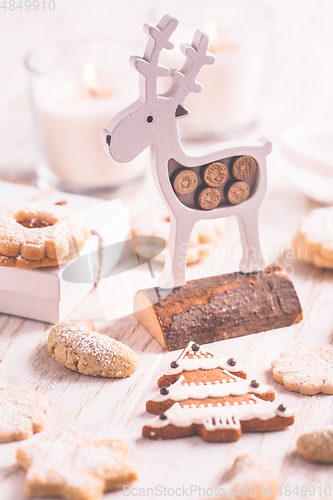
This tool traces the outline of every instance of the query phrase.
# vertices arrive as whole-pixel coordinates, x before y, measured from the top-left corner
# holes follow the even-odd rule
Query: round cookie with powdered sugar
[[[51,413],[48,402],[44,396],[26,388],[8,387],[2,387],[0,390],[0,443],[27,439],[35,433],[43,430],[51,417]]]
[[[333,463],[333,424],[326,427],[308,432],[300,436],[297,441],[297,453],[303,458],[311,462]]]
[[[107,336],[94,331],[95,329],[93,322],[89,321],[66,321],[57,325],[51,329],[48,339],[48,350],[57,362],[70,369],[86,375],[98,376],[114,378],[122,378],[130,376],[137,369],[138,363],[138,359],[135,353],[128,347],[122,343]]]
[[[297,233],[293,241],[293,245],[297,257],[302,260],[313,264],[318,267],[323,268],[333,269],[333,207],[326,207],[313,210],[301,220]]]
[[[326,344],[309,345],[305,344],[299,344],[288,350],[283,351],[278,358],[274,359],[271,364],[274,378],[276,381],[284,385],[287,390],[301,393],[307,395],[312,395],[320,393],[329,394],[333,394],[333,346]]]

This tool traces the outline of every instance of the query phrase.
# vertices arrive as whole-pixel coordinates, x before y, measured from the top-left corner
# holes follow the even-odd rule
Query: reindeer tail
[[[263,149],[263,151],[266,157],[272,150],[272,143],[268,138],[264,137],[262,137],[262,138],[258,140],[258,146]]]

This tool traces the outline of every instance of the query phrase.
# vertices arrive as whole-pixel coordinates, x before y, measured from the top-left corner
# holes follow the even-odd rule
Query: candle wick
[[[98,93],[96,88],[94,87],[87,87],[87,91],[88,91],[90,97],[92,98],[96,98],[98,97]]]

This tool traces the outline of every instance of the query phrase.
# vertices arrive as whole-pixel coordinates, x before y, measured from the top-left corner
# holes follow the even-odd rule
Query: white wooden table
[[[332,467],[307,463],[295,454],[295,442],[300,433],[308,429],[332,422],[333,396],[321,395],[308,397],[287,391],[273,380],[269,362],[283,350],[299,342],[311,343],[332,342],[333,311],[331,306],[333,285],[333,272],[320,270],[291,258],[290,242],[300,217],[316,205],[287,184],[283,169],[283,164],[277,152],[270,158],[269,167],[271,180],[269,191],[261,211],[262,238],[268,262],[278,261],[290,272],[304,311],[304,321],[292,327],[220,342],[211,347],[221,355],[234,357],[245,366],[249,377],[256,378],[276,389],[277,401],[295,409],[296,424],[283,432],[245,434],[238,442],[226,444],[208,444],[197,437],[168,441],[149,441],[141,437],[141,428],[151,417],[145,410],[145,403],[156,390],[156,381],[178,353],[166,353],[131,314],[112,321],[102,321],[106,313],[110,318],[121,305],[124,312],[130,312],[131,302],[122,296],[122,304],[111,301],[109,310],[102,309],[98,288],[85,299],[72,316],[97,318],[96,325],[98,330],[129,345],[139,355],[139,368],[132,377],[122,380],[113,380],[89,377],[75,373],[57,364],[48,354],[46,343],[50,325],[0,314],[0,383],[35,389],[46,396],[51,405],[53,416],[45,432],[59,431],[73,425],[94,435],[119,437],[128,440],[130,447],[130,458],[137,468],[140,480],[132,487],[151,488],[160,485],[170,488],[194,485],[206,488],[218,485],[237,456],[246,453],[259,453],[274,465],[280,476],[282,486],[316,485],[316,495],[299,498],[320,498],[319,487],[332,486],[332,496],[322,498],[333,498],[333,483]],[[215,253],[201,264],[189,268],[189,278],[235,270],[240,253],[238,233],[234,221],[229,219],[227,231]],[[19,443],[0,444],[0,500],[22,500],[26,498],[23,489],[25,473],[15,463],[15,453]],[[120,293],[128,280],[131,284],[130,290],[142,286],[144,270],[138,268],[117,278]],[[123,499],[123,491],[106,494],[106,498]],[[198,498],[193,491],[192,498]]]
[[[270,368],[271,360],[283,350],[299,342],[314,343],[333,341],[333,274],[294,260],[290,255],[290,242],[301,216],[317,205],[307,199],[289,184],[286,169],[276,146],[269,158],[270,186],[261,211],[261,235],[268,262],[277,261],[290,272],[304,311],[304,321],[288,328],[216,343],[211,349],[222,355],[234,357],[245,366],[249,378],[254,377],[275,388],[277,399],[295,410],[296,424],[283,432],[246,434],[237,443],[209,444],[196,437],[179,440],[154,442],[141,438],[141,428],[151,416],[145,412],[145,403],[156,389],[156,381],[177,354],[165,352],[131,314],[131,293],[145,283],[148,270],[136,269],[125,275],[119,275],[115,282],[119,293],[101,307],[101,286],[88,296],[75,312],[78,317],[89,316],[94,319],[98,330],[127,344],[139,355],[139,368],[130,379],[114,380],[85,377],[58,365],[49,355],[46,345],[50,325],[0,314],[0,383],[35,389],[46,396],[54,414],[45,432],[56,432],[73,425],[94,435],[119,437],[127,440],[130,448],[130,458],[137,468],[140,479],[132,486],[138,488],[153,488],[159,485],[169,488],[196,486],[206,488],[220,484],[227,476],[228,470],[237,456],[246,453],[259,453],[272,464],[280,475],[284,492],[286,486],[316,485],[316,495],[291,494],[290,498],[320,499],[319,487],[331,486],[332,494],[321,498],[333,498],[333,466],[309,464],[295,455],[295,443],[299,434],[310,428],[333,422],[333,396],[320,395],[309,397],[289,392],[274,382]],[[275,43],[266,82],[261,132],[274,139],[285,126],[332,119],[332,65],[327,63],[332,45],[331,17],[333,8],[330,1],[281,0]],[[26,86],[21,63],[23,54],[28,46],[61,33],[68,35],[106,35],[122,26],[129,10],[136,23],[133,35],[142,36],[139,3],[133,11],[124,1],[122,16],[113,15],[116,3],[99,0],[82,9],[79,1],[68,2],[58,0],[55,13],[0,13],[0,39],[4,48],[0,62],[5,70],[0,81],[1,138],[0,157],[0,173],[7,178],[16,170],[25,170],[33,165],[32,140],[26,93]],[[211,258],[187,270],[189,278],[234,271],[240,256],[239,239],[234,220],[229,220],[227,234],[221,240],[220,247]],[[0,444],[0,500],[24,500],[24,472],[15,463],[15,453],[19,443]],[[117,500],[124,497],[123,491],[106,494],[105,498]],[[140,498],[173,498],[155,493]],[[111,321],[104,318],[113,318],[118,310],[122,317]],[[267,2],[277,7],[277,3],[271,0]],[[142,186],[140,197],[146,192]],[[194,491],[191,498],[198,498]]]

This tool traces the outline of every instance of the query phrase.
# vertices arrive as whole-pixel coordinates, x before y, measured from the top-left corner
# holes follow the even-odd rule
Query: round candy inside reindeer
[[[220,162],[214,162],[204,167],[203,174],[203,179],[206,184],[211,187],[219,187],[223,185],[226,181],[228,177],[228,168]]]
[[[190,194],[196,189],[198,182],[197,176],[192,170],[188,169],[182,169],[176,173],[173,182],[173,187],[176,193],[182,196]]]

